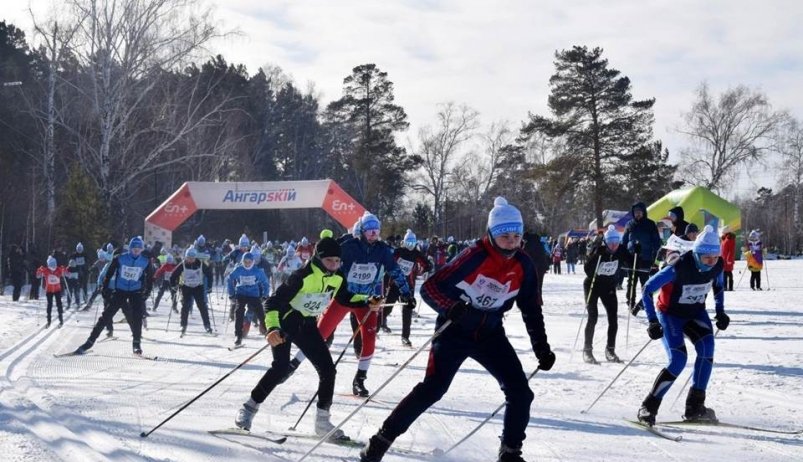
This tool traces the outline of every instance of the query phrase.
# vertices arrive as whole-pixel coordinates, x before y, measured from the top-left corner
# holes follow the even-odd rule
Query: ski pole
[[[740,271],[740,277],[738,282],[734,290],[738,289],[746,272],[748,271],[748,268],[747,265],[743,271]]]
[[[478,425],[471,431],[466,435],[442,453],[442,455],[447,454],[453,450],[472,436],[482,427],[495,416],[496,416],[501,409],[507,405],[507,402],[504,402],[498,407]],[[528,383],[532,378],[541,368],[536,368],[527,378]]]
[[[623,368],[605,388],[599,395],[585,410],[581,411],[582,414],[586,414],[592,408],[614,383],[634,361],[646,348],[652,341],[650,338],[644,345],[631,359]]]
[[[764,261],[764,269],[766,273],[767,281],[767,290],[770,291],[771,289],[769,276],[768,267],[768,261]]]
[[[207,299],[208,310],[211,315],[213,328],[216,333],[217,331],[215,317],[214,313],[213,302],[211,301],[213,297],[211,297],[208,292],[206,297]]]
[[[636,303],[635,297],[637,280],[635,274],[636,276],[637,257],[639,253],[635,253],[634,256],[633,267],[631,275],[631,280],[632,284],[631,289],[631,297],[627,297],[629,302],[631,299],[634,307]],[[629,351],[629,340],[630,320],[630,316],[626,316],[627,320],[626,324],[626,343],[625,352]]]
[[[674,408],[677,402],[684,392],[687,386],[688,386],[693,374],[687,378],[672,404],[670,407],[670,410]],[[714,338],[715,337],[719,334],[720,330],[718,328],[714,334]]]
[[[304,460],[326,441],[349,420],[367,404],[373,398],[383,389],[403,370],[411,363],[413,359],[425,349],[432,342],[450,326],[453,321],[447,320],[418,350],[414,352],[412,356],[404,363],[383,383],[368,397],[359,405],[342,421],[319,440],[315,445],[299,458],[297,462],[301,462]]]
[[[588,307],[593,290],[602,255],[600,254],[597,261],[592,279],[586,299],[584,310],[579,324],[575,340],[570,355],[570,363],[572,359],[579,339],[582,328],[583,322],[584,321],[588,311]]]
[[[170,420],[215,387],[232,374],[266,349],[270,347],[270,344],[266,344],[261,348],[243,361],[226,374],[204,390],[165,419],[149,431],[140,433],[140,437],[144,438],[148,436]]]
[[[354,332],[337,358],[334,363],[335,369],[357,335],[360,331],[360,327],[366,322],[371,313],[370,309],[369,311],[362,319],[358,324],[358,328],[354,330]],[[311,405],[318,396],[317,390],[312,397],[308,402],[304,410],[294,425],[289,428],[289,430],[294,431],[296,430],[297,426],[301,421],[311,406]]]
[[[169,328],[170,320],[171,322],[172,313],[174,310],[173,308],[175,308],[175,304],[173,304],[173,307],[172,306],[168,316],[168,320],[166,326],[165,332],[168,332]],[[170,288],[171,292],[173,290],[172,287]]]

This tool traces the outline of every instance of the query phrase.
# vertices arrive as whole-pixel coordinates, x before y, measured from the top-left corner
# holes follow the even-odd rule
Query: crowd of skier
[[[36,299],[41,286],[47,297],[47,328],[51,325],[53,305],[57,309],[59,328],[64,324],[62,296],[67,295],[67,308],[88,310],[100,296],[102,309],[88,338],[72,352],[81,355],[92,348],[104,329],[113,337],[114,317],[121,310],[131,330],[134,355],[143,355],[141,336],[149,315],[146,301],[150,299],[150,312],[157,311],[162,300],[169,296],[170,314],[177,314],[182,336],[187,332],[191,310],[196,307],[207,335],[216,335],[216,322],[210,302],[214,289],[228,297],[225,314],[234,325],[232,349],[240,348],[253,325],[270,346],[274,360],[235,415],[235,425],[248,432],[261,405],[276,387],[289,379],[306,358],[319,374],[315,434],[332,441],[349,440],[342,430],[330,422],[337,363],[329,352],[334,331],[347,315],[350,320],[357,365],[351,384],[354,396],[370,398],[368,378],[378,332],[392,333],[387,321],[394,311],[401,314],[400,343],[411,348],[410,330],[417,303],[415,284],[422,278],[421,300],[437,313],[428,365],[422,381],[397,405],[361,452],[361,462],[379,462],[398,436],[445,394],[464,360],[472,357],[499,382],[506,404],[498,461],[520,461],[533,395],[521,363],[503,328],[504,314],[518,306],[540,371],[550,371],[556,359],[548,343],[541,298],[544,274],[551,270],[560,275],[560,261],[567,261],[566,273],[575,273],[574,262],[582,264],[585,319],[583,361],[599,365],[592,348],[601,302],[607,318],[605,361],[621,363],[615,349],[618,330],[618,289],[624,289],[627,309],[634,317],[644,310],[648,323],[647,336],[664,344],[668,358],[637,412],[638,421],[653,426],[662,398],[688,362],[684,336],[689,338],[697,354],[683,418],[692,421],[716,421],[715,411],[705,406],[706,389],[713,368],[715,331],[728,329],[724,292],[733,289],[735,234],[725,229],[720,236],[714,229],[686,223],[682,207],[670,210],[672,237],[664,244],[643,203],[635,203],[622,233],[612,225],[579,239],[551,240],[526,231],[520,211],[500,196],[489,211],[486,232],[478,240],[418,239],[412,230],[381,240],[381,220],[367,211],[346,234],[337,237],[328,229],[312,240],[256,243],[244,234],[237,240],[209,241],[201,234],[187,248],[152,246],[137,235],[124,244],[111,242],[96,251],[93,263],[80,242],[69,256],[58,248],[42,264],[27,257],[23,249],[14,245],[4,263],[13,287],[13,300],[19,300],[26,277],[32,282],[28,299]],[[750,232],[745,247],[751,289],[760,291],[763,256],[759,232]],[[707,294],[713,291],[715,302],[714,324],[705,309]]]

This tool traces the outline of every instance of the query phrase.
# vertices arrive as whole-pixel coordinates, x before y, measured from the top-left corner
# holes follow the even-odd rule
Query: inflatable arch
[[[660,219],[667,216],[671,208],[678,206],[684,208],[684,217],[687,222],[696,224],[701,229],[706,225],[711,225],[715,230],[719,231],[726,226],[730,232],[735,232],[741,229],[741,213],[738,207],[703,187],[693,187],[675,190],[667,194],[648,207],[648,216],[654,220]]]
[[[279,182],[186,182],[145,219],[144,240],[152,244],[159,240],[168,247],[172,245],[172,232],[199,210],[233,210],[321,208],[348,230],[363,214],[366,209],[344,191],[334,180],[322,180]]]

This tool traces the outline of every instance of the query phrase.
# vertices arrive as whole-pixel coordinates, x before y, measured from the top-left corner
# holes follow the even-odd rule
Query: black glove
[[[555,354],[551,350],[548,345],[544,348],[540,348],[535,351],[536,358],[538,359],[539,365],[539,369],[546,371],[550,370],[554,364],[556,359]]]
[[[106,287],[104,288],[103,288],[101,292],[102,298],[106,299],[110,299],[112,296],[114,292],[114,290],[110,288]]]
[[[730,317],[724,312],[720,312],[715,315],[716,325],[719,330],[726,330],[729,325]]]
[[[641,252],[641,245],[639,241],[635,241],[634,245],[633,247],[635,251],[634,253],[636,254],[640,254]]]
[[[472,306],[465,302],[458,302],[449,309],[446,314],[446,318],[452,321],[453,324],[459,322],[461,318],[465,316],[465,315]]]
[[[654,340],[657,340],[663,337],[663,327],[657,320],[653,320],[649,322],[647,330],[649,337]]]
[[[400,297],[400,301],[407,305],[411,308],[415,308],[417,304],[417,302],[416,298],[412,295],[403,295]]]

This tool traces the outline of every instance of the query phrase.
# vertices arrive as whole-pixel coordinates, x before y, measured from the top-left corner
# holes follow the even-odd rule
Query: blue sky
[[[773,105],[803,119],[803,32],[803,1],[598,0],[482,0],[220,0],[210,3],[221,28],[240,32],[215,43],[211,52],[222,54],[230,62],[244,63],[251,73],[267,63],[279,66],[304,88],[311,81],[326,102],[341,96],[342,81],[354,66],[373,61],[395,82],[396,101],[408,111],[413,137],[417,128],[433,122],[438,103],[452,101],[470,106],[479,111],[485,124],[504,119],[517,126],[531,113],[545,113],[555,51],[577,45],[604,47],[610,65],[631,78],[635,98],[657,98],[655,135],[676,155],[686,141],[673,130],[681,122],[680,114],[690,107],[695,88],[705,79],[714,93],[742,83],[766,91]],[[0,0],[0,15],[30,31],[26,7],[18,1]],[[33,1],[33,11],[46,11],[49,0]],[[754,174],[761,183],[772,184],[771,173]],[[751,191],[755,188],[746,182],[742,188]]]

